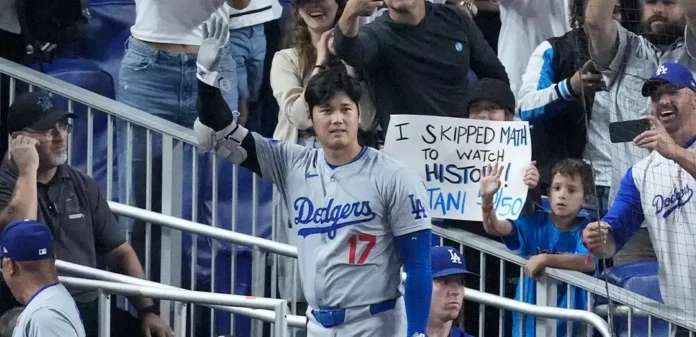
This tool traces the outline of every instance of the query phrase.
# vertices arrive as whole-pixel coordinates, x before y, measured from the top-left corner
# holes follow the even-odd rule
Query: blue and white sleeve
[[[608,212],[603,218],[602,221],[610,225],[612,233],[616,246],[617,253],[623,246],[636,232],[641,226],[644,220],[644,216],[640,193],[635,183],[633,176],[633,168],[629,168],[621,182],[614,202]]]
[[[557,116],[562,113],[565,102],[575,100],[568,79],[556,79],[554,75],[554,50],[552,46],[548,41],[543,41],[535,50],[531,56],[522,79],[523,81],[518,94],[519,99],[517,107],[517,113],[520,118],[525,121],[533,121]]]

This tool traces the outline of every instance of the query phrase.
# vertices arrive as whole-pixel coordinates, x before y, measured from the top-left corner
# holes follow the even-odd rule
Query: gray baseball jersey
[[[386,154],[366,147],[354,161],[338,167],[332,167],[325,161],[323,151],[289,143],[275,141],[253,134],[256,145],[256,153],[263,178],[272,181],[278,188],[282,200],[289,210],[292,228],[289,233],[296,236],[299,263],[304,295],[312,308],[349,308],[373,304],[400,297],[400,262],[394,237],[432,228],[427,210],[426,186],[416,173]]]
[[[45,287],[35,294],[27,304],[24,310],[18,319],[17,324],[13,332],[13,337],[85,337],[85,333],[78,309],[73,299],[65,287],[62,284],[59,283]]]

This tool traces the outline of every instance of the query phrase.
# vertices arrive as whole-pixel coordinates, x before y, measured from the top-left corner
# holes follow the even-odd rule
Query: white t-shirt
[[[12,0],[0,0],[0,29],[13,33],[18,34],[22,31],[18,20],[16,9],[16,1]]]
[[[73,299],[65,287],[59,283],[48,286],[42,289],[33,296],[17,320],[17,324],[13,332],[13,337],[85,337],[85,332],[77,306]]]
[[[549,38],[563,35],[570,30],[569,17],[569,0],[501,0],[499,4],[500,10],[500,17],[502,24],[499,37],[498,48],[498,56],[508,75],[513,93],[517,96],[522,83],[522,77],[526,69],[529,59],[536,47]]]
[[[224,0],[199,0],[195,1],[183,0],[135,0],[136,6],[136,20],[134,25],[131,29],[132,36],[140,40],[149,42],[190,45],[200,45],[202,37],[201,23],[208,19],[223,4]]]

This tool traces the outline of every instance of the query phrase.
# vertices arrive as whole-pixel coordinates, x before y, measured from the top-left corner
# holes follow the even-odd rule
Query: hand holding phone
[[[636,119],[638,120],[633,120],[609,123],[609,127],[610,139],[612,143],[616,143],[631,142],[639,135],[646,131],[651,129],[651,125],[650,120],[646,119]]]

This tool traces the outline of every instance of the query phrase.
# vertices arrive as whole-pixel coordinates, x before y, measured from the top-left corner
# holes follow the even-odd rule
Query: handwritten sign
[[[418,172],[426,184],[432,217],[478,221],[482,220],[480,189],[480,181],[489,164],[497,163],[505,165],[500,189],[494,197],[494,207],[499,218],[517,219],[524,205],[528,189],[523,180],[524,175],[531,162],[531,139],[527,122],[496,122],[457,118],[413,115],[391,115],[386,137],[384,151]]]

